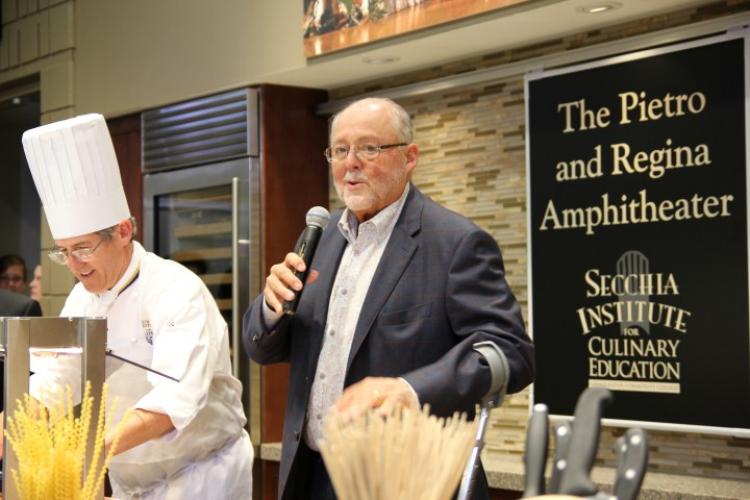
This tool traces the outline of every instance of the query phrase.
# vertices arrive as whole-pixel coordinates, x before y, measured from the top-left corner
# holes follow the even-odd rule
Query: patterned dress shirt
[[[323,427],[327,414],[343,392],[347,362],[356,326],[371,282],[405,202],[409,189],[407,184],[403,194],[398,200],[385,208],[367,221],[359,223],[353,213],[346,209],[338,222],[338,228],[348,242],[343,254],[331,292],[324,338],[308,405],[305,442],[312,449],[318,451],[317,443],[323,436]]]

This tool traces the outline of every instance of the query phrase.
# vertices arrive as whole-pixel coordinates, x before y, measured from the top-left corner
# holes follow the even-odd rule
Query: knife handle
[[[555,433],[555,450],[552,467],[551,477],[548,485],[547,492],[551,494],[560,492],[560,483],[562,476],[567,467],[567,457],[572,431],[572,426],[570,422],[565,421],[560,423],[556,426]]]
[[[636,500],[647,468],[648,458],[648,450],[646,433],[642,430],[637,428],[630,428],[623,437],[619,438],[616,445],[620,448],[617,450],[618,458],[617,470],[613,492],[618,500]]]
[[[548,443],[548,409],[546,405],[542,404],[535,404],[528,422],[525,456],[524,455],[525,475],[525,485],[523,498],[531,497],[545,494],[544,474],[546,463]]]
[[[583,496],[590,496],[597,493],[597,488],[590,478],[590,474],[599,444],[600,422],[604,406],[612,402],[612,395],[609,390],[599,387],[589,387],[580,396],[576,406],[573,425],[573,431],[567,456],[567,467],[561,478],[560,487],[560,494]]]

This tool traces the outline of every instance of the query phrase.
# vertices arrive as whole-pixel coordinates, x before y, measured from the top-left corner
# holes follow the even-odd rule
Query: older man
[[[293,271],[305,269],[303,260],[293,253],[271,268],[264,290],[244,316],[243,339],[251,358],[260,363],[290,361],[290,387],[287,401],[279,484],[279,498],[336,498],[317,449],[324,419],[330,410],[355,414],[367,409],[429,404],[433,413],[444,416],[457,410],[471,413],[490,385],[489,371],[472,347],[477,341],[493,341],[505,352],[511,367],[509,390],[519,391],[533,380],[533,346],[526,335],[520,309],[505,280],[501,253],[492,237],[466,219],[434,203],[409,182],[418,160],[418,146],[412,142],[411,118],[399,105],[387,99],[367,99],[355,102],[333,118],[327,155],[336,189],[347,208],[324,230],[306,285],[296,278]],[[282,317],[282,302],[293,298],[305,287],[295,315]],[[488,496],[483,475],[475,498]]]
[[[171,377],[171,379],[109,357],[105,369],[110,395],[119,398],[121,408],[132,408],[109,470],[115,497],[131,499],[245,499],[251,496],[252,447],[244,426],[246,421],[240,400],[241,383],[231,375],[227,327],[210,293],[197,276],[180,265],[145,251],[133,238],[135,228],[126,202],[113,147],[102,115],[87,115],[27,131],[22,139],[30,168],[56,245],[49,255],[54,262],[66,266],[79,282],[66,300],[61,316],[106,316],[108,328],[107,345],[114,353]],[[63,383],[79,390],[80,362],[74,355],[59,354],[56,358],[32,357],[31,393],[41,401]],[[109,447],[113,436],[108,436],[105,445]]]

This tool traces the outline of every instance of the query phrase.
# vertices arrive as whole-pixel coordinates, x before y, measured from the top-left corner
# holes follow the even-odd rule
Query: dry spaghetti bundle
[[[118,427],[115,440],[107,456],[101,461],[104,449],[106,401],[107,387],[103,387],[97,423],[91,421],[94,399],[91,395],[91,385],[87,382],[81,406],[80,418],[74,417],[72,393],[69,387],[59,391],[51,406],[45,411],[38,402],[26,394],[13,416],[8,418],[8,428],[5,435],[18,458],[19,468],[11,471],[14,484],[21,500],[93,500],[102,489],[107,466],[117,445],[121,427]],[[84,478],[83,473],[88,433],[90,425],[96,425],[96,436],[92,464],[98,464],[89,468]],[[110,406],[110,413],[114,413],[116,402]]]
[[[429,410],[426,406],[422,411],[402,410],[385,418],[372,411],[350,422],[344,422],[332,415],[326,423],[325,438],[320,444],[321,453],[338,497],[349,500],[410,500],[414,499],[435,500],[449,499],[456,489],[471,452],[475,437],[476,423],[466,421],[465,415],[454,414],[451,418],[444,419],[429,415]]]

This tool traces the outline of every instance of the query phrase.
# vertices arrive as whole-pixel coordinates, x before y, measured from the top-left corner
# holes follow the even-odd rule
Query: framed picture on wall
[[[526,2],[529,0],[303,0],[304,18],[303,23],[304,43],[304,56],[309,58],[372,42],[459,20]]]

